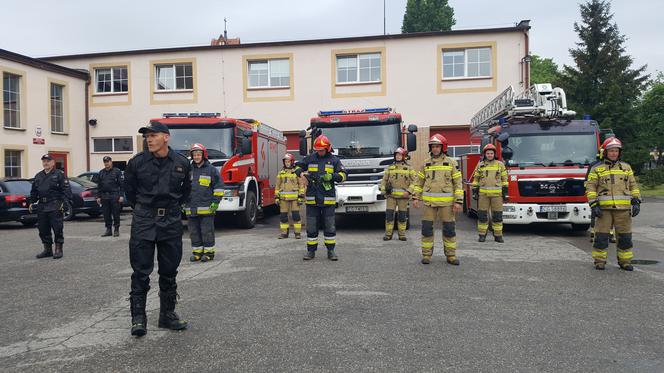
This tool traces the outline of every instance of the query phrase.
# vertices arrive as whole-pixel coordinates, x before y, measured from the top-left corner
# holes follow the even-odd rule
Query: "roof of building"
[[[238,44],[214,45],[187,46],[181,47],[158,48],[105,52],[101,52],[43,57],[40,60],[49,61],[57,61],[74,59],[129,55],[181,52],[190,51],[202,51],[224,49],[253,48],[261,47],[303,45],[367,41],[378,40],[392,40],[441,36],[479,34],[513,32],[522,32],[530,29],[529,20],[523,20],[512,27],[473,29],[452,30],[448,31],[423,32],[399,34],[335,38],[265,42]]]
[[[86,71],[72,69],[44,61],[2,49],[0,49],[0,58],[29,66],[42,70],[44,70],[61,74],[84,80],[87,80],[89,76]]]

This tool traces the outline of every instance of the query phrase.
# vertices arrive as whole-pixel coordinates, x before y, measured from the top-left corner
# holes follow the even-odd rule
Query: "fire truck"
[[[281,158],[286,150],[285,138],[282,132],[254,119],[238,119],[223,117],[218,113],[165,113],[162,118],[152,119],[151,122],[158,122],[168,126],[171,136],[168,144],[175,150],[188,157],[191,145],[199,142],[207,148],[209,160],[219,171],[224,184],[224,194],[216,213],[231,213],[236,216],[238,224],[244,228],[252,228],[263,208],[275,204],[274,195],[277,175],[281,167]]]
[[[481,157],[481,149],[488,144],[494,144],[497,148],[497,157],[505,162],[508,171],[509,191],[509,201],[503,205],[503,218],[505,224],[554,223],[570,223],[573,230],[586,231],[590,223],[590,209],[585,196],[584,180],[590,163],[595,161],[600,141],[601,132],[597,122],[586,116],[581,120],[575,119],[576,113],[567,109],[565,92],[560,88],[553,88],[551,84],[537,84],[520,94],[516,94],[511,86],[501,93],[474,116],[471,121],[471,143],[480,145],[480,154],[465,154],[461,160],[465,191],[464,209],[471,217],[477,212],[477,201],[472,199],[471,184],[472,175]]]
[[[307,137],[311,140],[324,133],[330,140],[334,149],[334,154],[338,156],[347,173],[347,180],[337,186],[337,206],[335,211],[337,214],[384,213],[386,208],[385,196],[380,193],[379,186],[386,168],[394,163],[393,152],[398,147],[403,147],[410,151],[416,150],[416,138],[417,126],[412,124],[406,127],[402,122],[402,116],[389,108],[374,108],[370,109],[320,111],[316,117],[311,118],[309,128],[300,132],[300,155],[307,155],[311,150],[311,141],[307,144]]]

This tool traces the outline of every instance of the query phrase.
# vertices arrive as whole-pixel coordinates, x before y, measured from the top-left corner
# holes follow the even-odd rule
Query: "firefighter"
[[[117,168],[113,167],[112,158],[108,156],[103,157],[104,169],[100,170],[95,180],[98,184],[97,195],[97,203],[101,205],[105,223],[106,230],[102,237],[112,236],[119,237],[120,215],[121,208],[123,201],[123,187],[122,172]],[[111,233],[111,227],[115,227],[113,233]]]
[[[386,196],[386,214],[385,233],[383,240],[387,241],[392,239],[394,226],[395,211],[397,211],[397,227],[399,240],[406,241],[407,214],[410,196],[408,189],[415,179],[416,174],[410,165],[406,162],[408,154],[404,148],[399,147],[393,152],[394,160],[394,164],[388,167],[385,172],[382,180],[380,186],[381,193]]]
[[[307,236],[307,251],[303,259],[308,260],[314,259],[318,244],[319,223],[323,227],[324,235],[324,243],[327,249],[327,256],[329,260],[336,261],[338,257],[335,251],[336,239],[335,217],[336,199],[336,194],[334,183],[339,183],[346,180],[346,173],[339,159],[332,154],[332,146],[326,135],[319,135],[313,143],[314,152],[296,164],[295,172],[298,177],[304,173],[307,183],[305,198],[307,220],[306,224]]]
[[[641,199],[640,192],[630,165],[620,159],[623,144],[614,136],[605,140],[602,145],[603,161],[593,166],[589,173],[586,185],[586,194],[593,213],[596,217],[595,238],[593,245],[592,255],[596,270],[604,270],[607,260],[607,251],[610,231],[613,226],[617,236],[617,257],[620,268],[627,271],[633,271],[631,263],[633,252],[631,225],[631,219],[639,214]]]
[[[488,144],[482,149],[483,156],[483,160],[478,164],[472,176],[472,190],[474,199],[478,199],[478,224],[479,242],[485,242],[487,233],[490,211],[494,238],[496,242],[503,243],[503,220],[502,216],[503,202],[507,200],[508,196],[508,186],[507,171],[505,165],[500,161],[496,159],[496,147],[492,144]]]
[[[175,312],[175,307],[178,296],[176,278],[178,267],[182,257],[182,234],[181,211],[191,192],[191,167],[187,158],[172,150],[168,145],[170,134],[168,127],[160,123],[153,123],[138,130],[143,135],[147,146],[143,152],[139,153],[129,160],[125,173],[125,188],[126,196],[133,209],[133,214],[129,244],[129,255],[132,268],[130,300],[132,321],[131,334],[139,337],[147,334],[146,299],[150,287],[149,283],[154,264],[154,254],[156,245],[158,263],[160,308],[158,327],[174,330],[181,330],[187,328],[187,322],[180,319]]]
[[[30,194],[30,201],[29,210],[31,213],[36,210],[38,217],[38,224],[39,236],[43,245],[43,251],[35,256],[39,259],[41,258],[52,257],[55,259],[59,259],[63,257],[63,246],[64,240],[63,225],[64,211],[65,203],[69,203],[71,207],[72,195],[69,181],[61,170],[55,168],[55,160],[48,154],[41,156],[43,170],[35,175]],[[55,251],[52,250],[55,237]]]
[[[191,262],[201,261],[205,262],[213,260],[215,256],[215,239],[214,222],[215,214],[224,193],[222,181],[216,167],[210,164],[206,148],[201,143],[196,143],[191,146],[190,151],[192,174],[191,193],[184,209],[188,219],[188,227],[192,248]]]
[[[296,239],[301,239],[301,226],[300,207],[303,201],[305,189],[301,178],[296,175],[294,167],[295,159],[292,154],[286,153],[282,160],[283,168],[277,176],[277,180],[275,192],[275,202],[279,205],[280,213],[280,239],[288,238],[289,232],[289,212],[293,221],[293,225],[294,235]]]
[[[596,156],[596,160],[588,166],[588,169],[586,174],[584,186],[587,188],[588,177],[592,168],[596,165],[602,162],[603,154],[602,148]],[[590,228],[590,242],[593,244],[595,236],[595,223],[596,217],[591,209]],[[612,227],[610,232],[609,239],[609,243],[616,243],[615,229]]]
[[[414,198],[413,206],[418,208],[420,201],[424,201],[424,212],[422,220],[422,264],[429,264],[433,253],[434,239],[434,222],[442,219],[443,229],[443,240],[444,252],[447,262],[452,265],[459,265],[460,263],[456,255],[455,213],[462,211],[463,197],[461,174],[454,159],[446,155],[448,144],[447,139],[439,134],[435,134],[429,138],[429,146],[430,158],[426,160],[419,172],[415,181],[410,188]]]

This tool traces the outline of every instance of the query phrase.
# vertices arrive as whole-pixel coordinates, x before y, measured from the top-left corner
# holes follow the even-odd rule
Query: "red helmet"
[[[295,161],[295,157],[290,153],[286,153],[283,157],[282,160],[282,162],[285,166],[285,161],[290,160],[292,162],[291,165],[291,167],[294,161]]]
[[[317,151],[322,150],[326,150],[329,152],[333,151],[332,150],[332,146],[327,136],[323,135],[319,135],[315,140],[313,145],[313,149]]]
[[[442,145],[442,151],[443,153],[447,153],[448,147],[448,142],[446,138],[443,135],[439,134],[435,134],[430,137],[428,144],[429,144],[429,148],[431,151],[431,145]]]
[[[193,160],[193,152],[196,151],[202,151],[204,160],[205,159],[208,159],[208,155],[206,147],[199,143],[196,143],[192,145],[190,149],[190,155],[192,158]]]
[[[494,154],[496,154],[497,150],[495,146],[492,144],[489,144],[485,145],[482,151],[482,155],[483,154],[490,150],[494,151]]]
[[[403,158],[403,160],[405,160],[408,154],[407,150],[402,147],[398,147],[393,153],[394,154],[401,154]]]
[[[607,150],[614,148],[618,148],[621,152],[622,150],[622,142],[618,139],[615,137],[610,137],[605,140],[604,141],[600,147],[599,152],[600,159],[602,159],[606,157]]]

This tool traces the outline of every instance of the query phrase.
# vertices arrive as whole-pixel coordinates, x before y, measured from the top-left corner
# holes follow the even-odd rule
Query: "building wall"
[[[85,125],[86,127],[85,106],[86,82],[82,79],[40,69],[30,66],[0,58],[0,77],[5,73],[20,75],[20,100],[21,114],[20,129],[14,129],[8,128],[0,109],[0,177],[5,177],[5,155],[8,150],[20,151],[21,172],[20,177],[31,178],[42,169],[40,157],[45,153],[50,152],[63,153],[67,159],[67,173],[71,176],[86,170]],[[50,83],[64,86],[63,102],[64,112],[64,133],[55,133],[51,132],[50,110]],[[42,138],[45,144],[33,144],[33,138]],[[37,130],[41,128],[41,135],[37,135]]]
[[[259,46],[141,54],[137,53],[113,56],[57,59],[49,60],[71,68],[88,69],[93,76],[95,66],[127,66],[129,71],[129,93],[118,95],[97,95],[90,93],[90,116],[98,121],[97,126],[90,129],[91,145],[94,138],[124,136],[133,137],[133,152],[111,154],[115,160],[126,161],[138,147],[137,129],[151,118],[159,117],[166,112],[218,112],[231,117],[250,117],[266,122],[281,130],[292,131],[307,128],[310,118],[320,110],[377,107],[392,107],[402,114],[405,122],[423,127],[467,124],[473,114],[509,84],[520,90],[523,72],[521,58],[526,54],[524,32],[485,33],[442,35],[408,38],[275,46]],[[472,47],[487,46],[492,48],[492,77],[479,79],[441,80],[441,49]],[[376,84],[335,85],[335,54],[377,52],[382,54],[381,82]],[[290,60],[290,87],[283,89],[247,89],[246,61],[263,58],[286,58]],[[182,93],[154,93],[154,63],[183,61],[192,62],[194,73],[194,90]],[[101,158],[110,153],[91,153],[93,167],[101,165]]]

